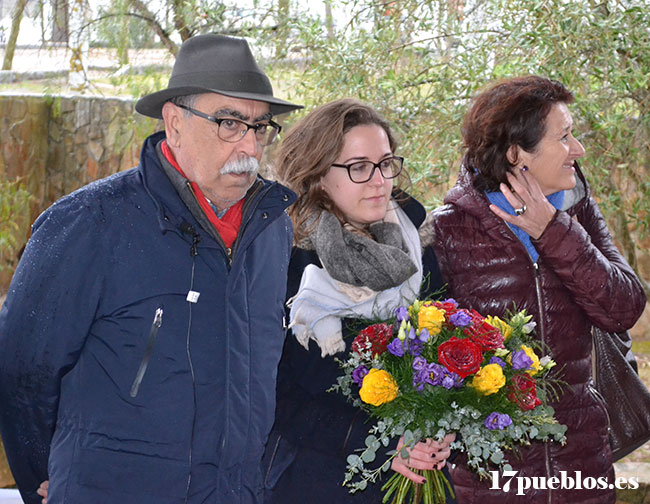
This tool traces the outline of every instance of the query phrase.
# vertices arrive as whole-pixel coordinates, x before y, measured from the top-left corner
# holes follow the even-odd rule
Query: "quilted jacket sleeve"
[[[575,301],[585,312],[593,324],[607,331],[617,332],[630,328],[640,316],[645,306],[646,298],[641,284],[632,269],[615,246],[604,219],[597,205],[592,198],[578,211],[577,220],[565,212],[558,212],[540,238],[533,242],[545,264],[551,267],[574,296]]]
[[[16,482],[26,503],[40,503],[41,498],[35,493],[40,483],[48,478],[47,468],[50,445],[56,422],[61,378],[74,366],[89,330],[96,311],[98,285],[100,276],[93,264],[97,256],[96,224],[91,220],[89,207],[77,201],[69,199],[45,212],[34,225],[33,233],[12,281],[7,300],[0,314],[0,424],[6,453]]]

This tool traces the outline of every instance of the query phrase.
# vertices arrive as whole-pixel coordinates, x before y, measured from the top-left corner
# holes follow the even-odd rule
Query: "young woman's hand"
[[[49,480],[47,480],[42,482],[37,490],[37,494],[42,497],[43,497],[42,502],[42,504],[46,504],[47,502],[49,484]]]
[[[429,438],[424,441],[419,442],[412,448],[406,448],[409,453],[409,457],[404,460],[399,453],[393,460],[391,468],[397,472],[417,483],[422,484],[427,480],[424,477],[415,473],[410,469],[429,470],[442,469],[445,465],[448,458],[451,452],[450,445],[455,439],[456,435],[452,433],[445,436],[442,441],[437,441]],[[397,451],[400,452],[403,446],[403,438],[400,438],[397,447]]]

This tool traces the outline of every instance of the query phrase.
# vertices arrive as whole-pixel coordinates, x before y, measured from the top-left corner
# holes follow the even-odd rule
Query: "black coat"
[[[310,504],[381,503],[381,487],[389,476],[384,476],[383,481],[372,484],[364,491],[350,494],[347,487],[342,486],[348,455],[365,446],[364,442],[372,423],[364,412],[348,403],[341,393],[327,391],[336,381],[341,371],[333,356],[322,358],[320,349],[314,341],[310,341],[308,352],[293,335],[289,334],[285,343],[278,374],[276,418],[265,455],[266,504],[289,504],[305,502],[308,497]],[[290,261],[287,294],[288,298],[297,293],[305,267],[310,264],[322,266],[315,251],[294,247]],[[442,279],[434,251],[429,247],[423,257],[424,286],[422,296],[430,295],[442,288]],[[417,228],[424,221],[425,211],[421,204],[411,197],[399,204]],[[343,335],[348,349],[336,356],[345,358],[352,340],[359,331],[354,329],[354,321],[346,319],[343,323]]]

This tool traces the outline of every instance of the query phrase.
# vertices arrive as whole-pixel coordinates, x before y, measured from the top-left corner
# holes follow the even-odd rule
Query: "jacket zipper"
[[[257,204],[257,201],[254,201],[256,196],[258,195],[261,190],[261,184],[256,183],[256,187],[254,188],[252,193],[249,195],[244,203],[242,210],[242,225],[239,231],[235,242],[232,247],[227,249],[227,252],[229,255],[230,264],[232,264],[232,260],[234,256],[234,253],[237,249],[244,231],[249,223],[250,219],[246,219],[248,211],[253,204]]]
[[[148,366],[158,332],[162,324],[163,309],[160,307],[156,309],[154,317],[147,341],[145,352],[142,359],[134,381],[131,388],[130,395],[133,399],[137,396],[140,386]]]
[[[261,200],[263,196],[257,199],[257,197],[261,190],[262,184],[257,183],[253,190],[244,203],[242,210],[242,224],[233,247],[229,251],[230,264],[239,245],[245,230],[250,222],[249,209],[254,205],[256,206],[259,200]],[[229,430],[227,426],[222,439],[221,446],[222,452],[226,449],[228,440],[228,434]],[[228,399],[229,391],[226,389],[225,408],[225,418],[229,418]],[[230,362],[226,356],[226,368],[229,369]],[[266,192],[270,191],[270,187],[265,191]]]
[[[539,274],[539,266],[537,262],[534,262],[533,265],[535,273],[535,283],[538,306],[540,338],[544,346],[546,345],[545,338],[544,316],[542,303],[541,288]],[[547,478],[551,478],[550,451],[548,442],[544,444],[545,452],[545,463],[547,475]],[[553,502],[552,491],[549,487],[548,492],[547,504],[551,504]]]
[[[540,334],[541,340],[544,345],[546,344],[545,339],[545,330],[543,312],[542,302],[541,289],[539,275],[539,268],[538,263],[533,263],[534,268],[535,272],[535,281],[537,298],[538,304],[538,308],[540,320]]]
[[[217,241],[221,246],[225,253],[227,258],[229,268],[232,264],[232,249],[225,246],[225,245],[217,230],[216,235]],[[187,180],[186,185],[190,191],[198,205],[200,209],[202,208],[200,204],[197,196],[189,181]]]
[[[607,406],[607,403],[605,399],[598,389],[597,387],[598,383],[598,377],[596,371],[598,368],[598,355],[593,346],[593,340],[592,343],[592,361],[593,359],[592,368],[592,381],[593,385],[590,383],[587,384],[587,388],[590,393],[596,402],[601,405],[606,414],[608,429],[608,434],[611,429],[611,420]]]

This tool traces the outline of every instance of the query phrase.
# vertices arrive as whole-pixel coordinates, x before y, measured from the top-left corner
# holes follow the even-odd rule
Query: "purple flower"
[[[424,348],[424,343],[416,339],[412,340],[405,340],[405,344],[407,345],[407,350],[410,355],[415,356],[420,356]]]
[[[491,364],[495,364],[495,363],[499,365],[503,368],[505,368],[506,364],[503,360],[498,357],[494,356],[490,359],[489,363]]]
[[[418,356],[414,358],[412,366],[414,371],[413,374],[413,385],[416,390],[421,391],[424,389],[424,385],[427,384],[435,385],[438,378],[436,366],[439,366],[435,363],[429,364],[423,357]]]
[[[511,362],[512,364],[512,368],[516,370],[526,370],[531,368],[533,363],[532,359],[522,350],[520,350],[513,353]]]
[[[426,370],[418,370],[413,372],[413,387],[420,392],[423,391],[426,380],[427,374]]]
[[[507,414],[503,414],[496,412],[492,412],[486,419],[484,423],[485,427],[491,430],[502,430],[512,424],[512,419]]]
[[[466,327],[473,321],[470,315],[463,311],[459,311],[450,316],[449,321],[457,327]]]
[[[363,382],[363,378],[367,375],[369,371],[367,367],[363,365],[359,366],[353,370],[352,375],[354,383],[361,387]]]
[[[402,357],[404,354],[404,347],[402,341],[398,338],[394,338],[392,342],[387,346],[387,350],[392,354],[398,357]]]
[[[423,342],[421,343],[425,343],[429,340],[430,336],[429,332],[427,328],[422,328],[418,337],[419,341]]]
[[[436,363],[428,363],[420,357],[415,357],[419,360],[417,365],[417,369],[414,361],[413,385],[416,390],[420,391],[424,390],[424,385],[442,386],[448,389],[461,387],[464,381],[455,373],[453,373],[443,366]]]
[[[447,389],[455,388],[459,388],[463,386],[463,379],[457,374],[448,370],[445,366],[439,366],[441,369],[441,374],[440,385]]]
[[[412,365],[413,370],[417,371],[422,369],[427,365],[427,361],[423,358],[418,356],[414,358]]]
[[[440,377],[437,374],[436,363],[431,364],[427,364],[422,368],[418,370],[413,373],[413,385],[418,391],[422,391],[426,384],[432,385],[436,385]]]
[[[454,380],[450,376],[446,376],[442,379],[441,384],[444,388],[449,390],[450,389],[454,387]]]
[[[400,307],[396,309],[396,319],[399,324],[403,321],[408,321],[409,319],[408,309],[406,307],[400,306]]]

